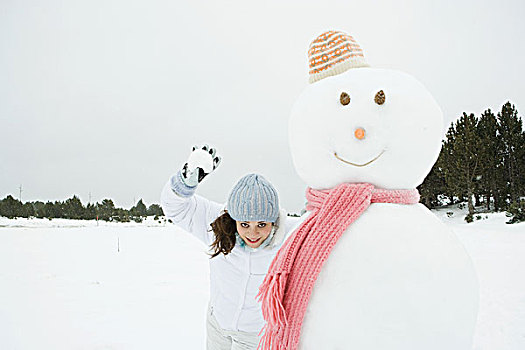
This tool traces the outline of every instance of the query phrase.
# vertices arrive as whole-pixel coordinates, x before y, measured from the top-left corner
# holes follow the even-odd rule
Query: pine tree
[[[454,204],[458,201],[461,201],[460,195],[456,197],[456,189],[451,181],[451,177],[450,173],[454,171],[451,161],[452,162],[455,156],[453,147],[455,139],[455,132],[454,125],[452,122],[447,132],[445,140],[442,142],[442,146],[441,151],[435,166],[439,166],[441,175],[444,177],[444,189],[442,194],[450,200],[450,204]]]
[[[506,192],[510,203],[519,203],[520,195],[524,194],[523,176],[525,176],[524,161],[525,155],[523,129],[522,121],[514,105],[507,101],[502,107],[501,111],[498,115],[498,132],[501,137],[504,175],[506,183]]]
[[[490,203],[492,197],[494,202],[494,210],[498,211],[504,203],[505,199],[501,189],[504,187],[502,153],[502,144],[498,134],[498,127],[497,120],[493,112],[489,108],[481,114],[477,129],[478,135],[480,139],[479,151],[480,167],[480,174],[481,178],[479,182],[480,191],[485,197],[486,210],[490,210]]]
[[[27,202],[22,205],[22,217],[27,218],[34,217],[35,215],[35,210],[32,203],[31,202]]]
[[[112,218],[116,221],[121,222],[130,222],[129,211],[121,208],[115,208],[114,213]]]
[[[113,216],[115,211],[115,207],[113,201],[110,199],[104,199],[101,203],[96,205],[99,219],[107,221],[110,221]]]
[[[145,205],[142,200],[143,199],[140,199],[135,206],[130,209],[130,212],[132,216],[143,217],[147,216],[147,209]]]
[[[35,201],[37,202],[33,202],[33,207],[35,212],[34,216],[38,218],[44,218],[45,216],[45,203],[44,203],[40,201]]]
[[[440,201],[439,196],[446,193],[446,183],[444,174],[441,165],[444,155],[442,150],[438,159],[425,179],[422,184],[418,187],[421,197],[421,202],[430,209],[434,208],[443,204]]]
[[[3,199],[0,203],[0,216],[4,216],[8,218],[22,217],[23,215],[23,206],[21,202],[17,199],[13,198],[10,194],[7,197]]]
[[[147,216],[164,216],[163,210],[162,209],[160,205],[156,204],[151,204],[147,210]]]
[[[83,217],[85,209],[80,200],[75,194],[73,197],[68,199],[63,203],[64,213],[61,214],[66,218],[71,219],[80,219]]]
[[[58,217],[59,216],[55,216],[55,207],[53,203],[49,201],[48,200],[45,204],[44,209],[44,213],[45,217],[50,219]]]
[[[468,214],[465,220],[469,222],[473,221],[474,208],[473,197],[476,187],[475,183],[479,175],[480,162],[478,157],[479,137],[476,132],[476,127],[478,122],[474,114],[468,115],[464,112],[459,120],[448,129],[447,138],[443,145],[444,154],[443,157],[444,173],[447,186],[452,193],[461,198],[466,198],[468,202]]]
[[[96,207],[94,204],[90,203],[88,203],[84,212],[84,214],[83,218],[89,220],[97,219],[96,218],[97,214]]]

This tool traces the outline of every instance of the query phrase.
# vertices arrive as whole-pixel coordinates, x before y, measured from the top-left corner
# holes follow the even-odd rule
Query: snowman
[[[370,68],[359,46],[351,36],[337,31],[329,31],[316,38],[310,46],[310,84],[299,97],[293,109],[289,126],[289,138],[294,165],[299,175],[309,187],[307,193],[309,215],[303,224],[287,241],[274,260],[260,291],[264,314],[267,324],[261,344],[262,349],[300,349],[305,350],[334,349],[372,350],[389,349],[462,350],[471,349],[478,308],[478,284],[471,260],[456,235],[418,201],[417,186],[423,182],[439,155],[442,136],[442,112],[434,99],[421,83],[408,74],[394,70]]]

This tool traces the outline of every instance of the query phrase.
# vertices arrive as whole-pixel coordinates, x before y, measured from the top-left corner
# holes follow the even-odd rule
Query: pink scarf
[[[419,194],[417,190],[392,190],[376,189],[373,185],[366,183],[356,184],[344,183],[330,190],[316,190],[308,188],[306,192],[308,203],[306,209],[311,212],[309,216],[283,245],[272,262],[267,275],[260,288],[258,296],[262,304],[262,314],[267,323],[263,330],[264,334],[259,344],[259,350],[295,350],[298,346],[301,328],[304,316],[314,284],[323,265],[341,235],[372,203],[385,203],[414,204],[419,202]]]

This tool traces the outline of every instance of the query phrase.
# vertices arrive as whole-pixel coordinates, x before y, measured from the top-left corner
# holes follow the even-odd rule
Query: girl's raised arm
[[[192,153],[182,169],[176,174],[172,176],[168,182],[164,187],[161,194],[161,203],[165,216],[170,219],[178,226],[189,232],[209,246],[213,240],[213,233],[209,231],[210,225],[220,214],[224,206],[218,203],[209,200],[201,196],[194,194],[198,184],[203,180],[205,176],[214,171],[220,162],[220,157],[216,156],[214,149],[206,145],[200,148],[198,147],[193,147]]]

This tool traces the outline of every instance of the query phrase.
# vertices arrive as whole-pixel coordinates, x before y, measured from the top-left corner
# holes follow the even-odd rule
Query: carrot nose
[[[365,136],[365,130],[362,128],[357,128],[354,133],[355,137],[360,140],[362,140]]]

